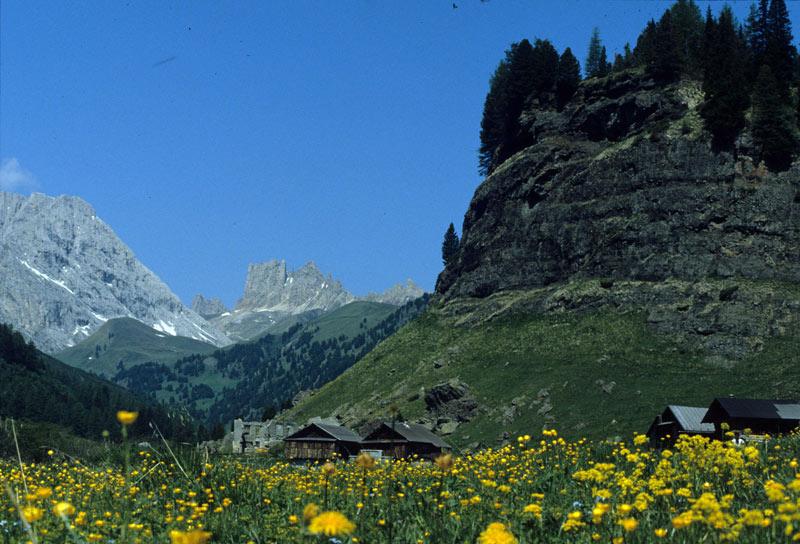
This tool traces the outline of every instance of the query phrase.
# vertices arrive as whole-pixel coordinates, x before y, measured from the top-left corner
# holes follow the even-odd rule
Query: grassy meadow
[[[552,429],[535,436],[522,435],[504,447],[458,456],[442,456],[433,463],[420,461],[376,462],[366,455],[355,460],[299,466],[266,455],[207,457],[199,452],[137,447],[125,441],[106,462],[87,464],[52,450],[47,462],[24,464],[10,458],[0,461],[0,542],[104,542],[122,544],[141,542],[170,542],[174,544],[218,543],[455,543],[502,544],[546,542],[728,542],[768,543],[800,540],[800,438],[792,436],[739,446],[699,437],[685,437],[668,449],[652,449],[640,434],[621,442],[566,440]],[[129,422],[132,415],[121,413],[120,420]]]
[[[424,391],[455,376],[468,385],[479,405],[476,415],[446,438],[451,444],[495,446],[505,431],[513,435],[553,426],[565,437],[600,439],[629,436],[633,432],[645,432],[653,419],[668,404],[708,406],[715,397],[796,398],[800,395],[800,329],[792,322],[782,334],[764,338],[762,345],[736,360],[716,357],[696,342],[658,332],[648,321],[649,306],[638,303],[596,304],[586,301],[605,300],[609,296],[596,279],[528,291],[499,293],[480,300],[455,300],[443,305],[433,305],[420,317],[410,322],[343,373],[284,414],[284,419],[302,422],[313,416],[336,415],[353,428],[387,416],[387,407],[394,405],[406,419],[435,418],[427,409]],[[758,305],[748,300],[787,300],[800,305],[800,291],[796,286],[777,283],[740,281],[739,294],[742,300],[734,303],[704,302],[683,283],[651,285],[653,294],[662,289],[684,293],[676,303],[746,313]],[[618,282],[614,287],[622,293],[641,287],[641,282]],[[706,288],[711,294],[727,285],[722,281],[707,281]],[[566,309],[541,311],[541,305],[557,306],[564,299]]]

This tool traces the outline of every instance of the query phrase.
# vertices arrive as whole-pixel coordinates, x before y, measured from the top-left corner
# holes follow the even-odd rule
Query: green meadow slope
[[[551,425],[570,437],[606,438],[644,430],[665,404],[707,405],[714,397],[727,395],[800,398],[800,325],[790,319],[778,335],[764,339],[760,347],[737,359],[715,355],[703,343],[712,335],[660,332],[655,317],[662,308],[657,292],[682,292],[682,303],[718,317],[726,306],[747,307],[755,300],[779,299],[789,307],[800,307],[800,286],[766,282],[739,283],[737,301],[719,299],[731,282],[710,281],[698,286],[673,282],[651,285],[639,281],[616,284],[611,297],[596,280],[555,287],[500,293],[484,299],[459,299],[429,307],[426,313],[393,335],[336,379],[283,415],[298,422],[313,416],[337,416],[347,424],[359,427],[374,419],[389,417],[395,406],[403,417],[437,426],[449,405],[430,406],[424,394],[440,384],[457,380],[478,405],[448,438],[456,445],[494,445],[508,433],[529,433]],[[653,292],[653,305],[645,306],[618,302],[643,291]],[[700,293],[715,293],[707,301]]]
[[[210,353],[218,349],[213,345],[182,336],[173,336],[158,331],[137,320],[130,318],[116,318],[106,322],[95,332],[77,345],[56,354],[58,359],[72,366],[110,378],[114,376],[121,368],[127,368],[151,361],[170,363],[188,355]]]

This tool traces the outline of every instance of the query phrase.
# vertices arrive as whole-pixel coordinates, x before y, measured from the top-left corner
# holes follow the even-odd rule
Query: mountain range
[[[282,323],[309,320],[358,300],[362,300],[400,306],[423,295],[423,291],[412,280],[393,286],[383,293],[372,293],[364,297],[357,297],[343,287],[341,283],[330,275],[325,276],[312,261],[295,270],[288,270],[285,260],[273,260],[249,265],[243,295],[232,310],[228,310],[219,299],[208,299],[199,294],[193,299],[193,309],[205,317],[214,325],[235,341],[247,341],[269,332]]]
[[[76,346],[110,320],[117,318],[131,318],[167,336],[184,337],[217,347],[255,338],[287,319],[303,321],[343,306],[358,299],[329,275],[325,276],[312,262],[294,271],[287,271],[285,260],[250,265],[243,295],[234,309],[228,311],[219,299],[208,300],[199,294],[193,301],[193,308],[187,308],[155,274],[142,264],[107,224],[100,219],[90,205],[78,197],[66,196],[52,197],[37,193],[27,196],[0,191],[0,306],[0,323],[9,323],[45,352],[54,353]],[[410,279],[407,284],[393,287],[383,294],[371,294],[363,299],[399,306],[424,294]]]

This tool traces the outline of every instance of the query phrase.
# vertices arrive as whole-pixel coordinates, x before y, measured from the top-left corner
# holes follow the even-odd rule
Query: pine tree
[[[628,68],[632,66],[633,58],[633,53],[631,49],[630,44],[626,41],[624,48],[623,58],[626,66],[624,67]]]
[[[586,77],[597,77],[603,75],[603,70],[607,65],[607,61],[604,54],[604,50],[600,38],[599,30],[596,26],[592,32],[587,56],[585,65]]]
[[[681,69],[681,60],[675,31],[673,25],[671,12],[668,10],[663,15],[656,27],[653,44],[652,56],[647,67],[649,74],[658,81],[664,82],[673,81],[680,75]]]
[[[714,50],[717,30],[717,25],[710,6],[709,6],[706,13],[703,36],[702,46],[702,63],[703,77],[705,77],[711,67],[710,64],[710,60]]]
[[[562,54],[559,60],[556,82],[556,94],[558,106],[560,109],[569,101],[576,91],[580,82],[580,66],[578,61],[568,46]]]
[[[460,246],[460,241],[458,236],[455,231],[454,224],[451,222],[445,233],[442,245],[442,260],[445,267],[449,265],[457,254]]]
[[[760,65],[767,47],[767,30],[766,26],[769,9],[769,0],[759,0],[759,5],[751,4],[745,27],[748,40],[748,44],[756,64]]]
[[[793,39],[791,29],[791,24],[785,2],[784,0],[771,0],[766,19],[766,44],[762,63],[769,66],[774,77],[777,81],[783,97],[788,97],[790,85],[793,81],[795,61],[797,53],[792,43]]]
[[[752,130],[754,142],[759,150],[761,158],[771,170],[784,170],[790,166],[794,155],[798,150],[798,132],[795,113],[783,97],[781,84],[773,74],[770,67],[766,64],[761,67],[754,91],[753,100],[753,115]]]
[[[532,57],[533,57],[534,71],[533,84],[536,95],[541,98],[544,95],[553,92],[558,75],[559,63],[559,56],[557,51],[549,40],[541,40],[537,39],[533,48]]]
[[[645,28],[638,37],[636,45],[633,53],[636,64],[642,66],[647,67],[653,62],[657,28],[656,22],[651,19],[647,24]]]
[[[702,74],[702,67],[701,46],[703,38],[703,20],[700,10],[694,0],[677,0],[669,9],[672,31],[672,40],[675,45],[680,71],[691,74]]]
[[[607,59],[607,53],[606,48],[604,45],[601,49],[600,60],[600,64],[598,70],[598,76],[603,77],[609,74],[611,70],[611,66]]]
[[[479,172],[483,175],[489,174],[493,169],[496,163],[496,154],[503,141],[505,133],[505,121],[509,91],[510,77],[510,68],[508,60],[510,53],[506,52],[506,58],[500,62],[490,81],[490,89],[485,100],[480,134],[479,165]]]
[[[707,99],[699,111],[712,135],[714,146],[718,149],[732,149],[738,134],[745,125],[745,111],[749,105],[748,88],[746,75],[738,64],[745,46],[741,41],[735,29],[732,11],[727,6],[722,9],[718,22],[714,23],[707,20],[705,37],[707,52],[707,59],[703,81],[703,89]]]
[[[490,89],[485,103],[481,127],[481,144],[479,152],[479,172],[483,175],[489,174],[500,164],[513,154],[531,143],[530,136],[522,130],[519,119],[527,100],[536,87],[537,69],[537,61],[534,49],[527,39],[512,45],[506,52],[506,58],[499,65],[490,82]]]

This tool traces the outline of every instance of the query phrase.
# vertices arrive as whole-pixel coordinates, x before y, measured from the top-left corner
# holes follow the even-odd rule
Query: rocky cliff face
[[[179,300],[157,276],[138,261],[132,252],[96,214],[89,204],[77,197],[60,196],[55,198],[39,194],[28,196],[0,192],[0,322],[10,323],[40,348],[51,353],[71,346],[87,337],[111,317],[132,317],[167,334],[185,336],[220,346],[231,343],[226,336],[193,311],[183,306]]]
[[[408,279],[405,284],[399,283],[393,286],[381,293],[371,293],[364,297],[363,300],[390,304],[397,306],[401,306],[424,295],[424,290],[417,285],[413,280]]]
[[[207,299],[201,294],[197,294],[192,301],[192,310],[194,311],[204,318],[209,319],[216,317],[227,311],[227,309],[222,301],[218,298]]]
[[[658,89],[651,81],[627,73],[584,83],[578,95],[562,112],[532,110],[523,117],[537,143],[507,160],[477,190],[464,219],[461,249],[457,259],[438,277],[437,292],[448,298],[463,296],[482,297],[501,290],[537,287],[581,277],[659,281],[671,278],[693,281],[711,277],[800,282],[800,164],[778,175],[755,165],[747,156],[713,152],[697,112],[703,94],[692,81]]]
[[[330,275],[324,276],[314,263],[310,262],[295,271],[288,272],[285,261],[274,260],[265,263],[251,264],[248,269],[247,279],[243,296],[238,302],[235,309],[240,312],[247,310],[281,312],[296,314],[311,310],[331,310],[353,301],[354,297],[341,284]]]
[[[285,260],[273,260],[268,262],[249,264],[244,293],[232,311],[224,311],[218,316],[212,319],[213,323],[235,340],[240,341],[250,340],[268,332],[273,326],[285,319],[301,315],[310,316],[333,310],[355,300],[355,297],[330,275],[326,277],[312,261],[295,271],[288,271]]]
[[[232,311],[226,311],[221,304],[209,308],[207,300],[199,294],[195,299],[198,308],[219,313],[215,315],[208,314],[213,323],[236,341],[251,340],[268,332],[275,326],[288,320],[302,321],[336,309],[357,300],[364,300],[401,306],[425,294],[410,278],[405,284],[398,284],[381,293],[371,293],[364,297],[356,297],[329,274],[325,276],[312,261],[297,270],[289,271],[284,260],[273,260],[249,265],[244,294]]]

